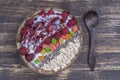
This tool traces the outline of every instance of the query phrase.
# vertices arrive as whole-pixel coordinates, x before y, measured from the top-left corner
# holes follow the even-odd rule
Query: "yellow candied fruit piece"
[[[46,52],[44,48],[41,52],[43,55],[47,53]]]
[[[61,39],[60,37],[59,42],[61,45],[64,41],[64,39],[62,38]]]

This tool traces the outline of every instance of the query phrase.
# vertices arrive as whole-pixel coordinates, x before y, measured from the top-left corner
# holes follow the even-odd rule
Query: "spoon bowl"
[[[98,23],[98,16],[97,12],[96,12],[92,10],[88,12],[87,12],[84,17],[85,22],[87,27],[89,28],[93,27],[92,28],[96,27],[96,26]]]

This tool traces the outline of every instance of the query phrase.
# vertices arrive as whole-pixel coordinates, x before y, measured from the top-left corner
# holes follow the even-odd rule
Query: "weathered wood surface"
[[[120,78],[119,73],[120,75],[120,40],[120,0],[0,0],[0,80],[51,80],[65,80],[63,79],[70,80],[119,80]],[[41,75],[32,71],[31,69],[27,67],[19,56],[18,53],[16,46],[15,39],[16,34],[19,26],[25,17],[26,16],[32,12],[38,10],[42,7],[57,7],[70,11],[73,15],[77,16],[78,19],[81,24],[83,31],[83,40],[84,38],[83,45],[83,50],[79,57],[69,68],[58,74],[54,75],[47,76]],[[89,68],[87,64],[88,43],[89,39],[87,30],[83,22],[83,14],[89,10],[92,10],[90,9],[96,10],[100,16],[99,23],[97,30],[96,39],[96,44],[97,64],[94,72],[89,71]]]

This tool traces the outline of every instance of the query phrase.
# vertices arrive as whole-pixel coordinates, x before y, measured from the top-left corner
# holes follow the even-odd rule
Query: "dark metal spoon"
[[[87,28],[88,28],[89,34],[90,38],[89,36],[90,40],[90,41],[89,45],[90,43],[89,48],[88,59],[88,63],[91,70],[92,71],[93,71],[96,63],[95,49],[95,42],[94,44],[95,38],[95,28],[98,23],[98,16],[97,12],[96,12],[92,10],[90,11],[88,11],[84,16],[84,21]]]

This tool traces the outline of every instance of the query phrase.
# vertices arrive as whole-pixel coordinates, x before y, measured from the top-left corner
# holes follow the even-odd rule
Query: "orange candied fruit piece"
[[[70,39],[71,37],[71,35],[70,34],[66,34],[65,37],[66,39]]]
[[[72,29],[74,32],[78,32],[78,27],[76,26],[72,26]]]
[[[39,61],[40,60],[43,60],[44,58],[44,56],[38,56]]]

